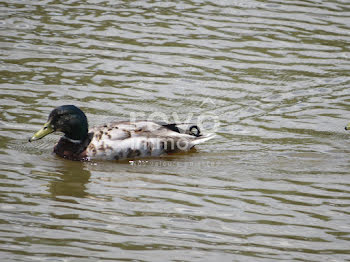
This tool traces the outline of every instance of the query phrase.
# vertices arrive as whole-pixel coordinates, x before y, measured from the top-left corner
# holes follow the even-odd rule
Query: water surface
[[[350,227],[350,136],[343,128],[350,120],[350,52],[350,5],[345,1],[171,1],[23,1],[1,1],[0,9],[0,261],[291,261],[349,261]],[[52,108],[63,104],[75,104],[86,112],[91,126],[117,119],[129,119],[131,113],[141,118],[160,117],[170,121],[203,120],[205,131],[217,133],[216,139],[197,147],[197,152],[144,161],[122,162],[74,162],[63,160],[50,153],[59,136],[53,135],[31,144],[26,141],[45,121]]]

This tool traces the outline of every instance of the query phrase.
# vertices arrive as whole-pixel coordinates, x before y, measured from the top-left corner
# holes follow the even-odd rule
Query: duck
[[[145,120],[127,121],[115,121],[89,129],[87,117],[81,109],[73,105],[63,105],[53,109],[49,115],[47,121],[42,128],[33,135],[28,141],[31,142],[41,139],[46,136],[57,131],[63,133],[56,145],[54,146],[53,153],[60,157],[70,160],[80,161],[103,160],[118,160],[156,157],[179,152],[185,152],[191,150],[194,146],[214,138],[213,134],[203,135],[198,126],[194,124],[185,130],[180,128],[178,124],[157,122]]]

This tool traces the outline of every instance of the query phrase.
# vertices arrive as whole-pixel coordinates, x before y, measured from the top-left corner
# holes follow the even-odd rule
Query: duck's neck
[[[83,139],[72,139],[66,136],[63,136],[62,139],[64,139],[75,144],[80,144],[85,140]]]
[[[88,136],[88,128],[87,123],[83,123],[85,124],[80,124],[76,126],[69,126],[64,128],[66,129],[60,130],[64,133],[64,137],[63,138],[72,142],[77,143],[84,141]]]

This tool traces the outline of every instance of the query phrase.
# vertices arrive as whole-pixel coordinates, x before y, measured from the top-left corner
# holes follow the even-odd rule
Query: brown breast
[[[65,158],[71,160],[80,161],[87,160],[87,156],[86,149],[90,142],[93,134],[89,133],[89,134],[85,140],[84,140],[80,143],[75,143],[64,137],[61,137],[57,144],[55,145],[54,149],[54,153],[63,158]]]

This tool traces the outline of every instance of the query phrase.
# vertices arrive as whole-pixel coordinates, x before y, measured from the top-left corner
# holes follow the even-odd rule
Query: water
[[[0,2],[0,189],[0,261],[283,261],[349,261],[350,208],[350,139],[343,127],[350,121],[349,4],[345,1],[106,1],[22,1]],[[59,136],[53,135],[31,144],[26,141],[45,121],[52,108],[63,104],[75,104],[86,112],[91,126],[117,119],[129,119],[132,113],[141,118],[166,118],[170,121],[203,120],[206,131],[216,131],[216,138],[198,147],[196,152],[134,162],[70,162],[51,155],[52,148]]]

